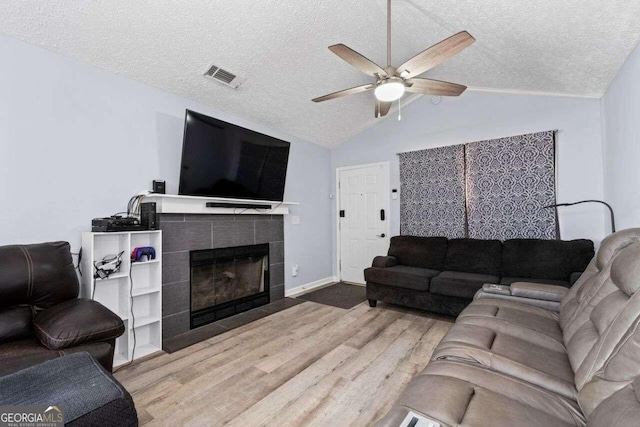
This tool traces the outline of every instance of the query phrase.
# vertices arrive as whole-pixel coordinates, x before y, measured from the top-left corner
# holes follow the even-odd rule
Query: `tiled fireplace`
[[[163,233],[163,299],[162,304],[163,340],[179,335],[208,322],[223,318],[264,303],[268,294],[270,302],[284,299],[284,239],[282,215],[164,214],[159,214],[159,226]],[[201,260],[218,254],[221,260],[218,264],[219,268],[213,267],[193,270],[194,263],[204,265]],[[267,256],[262,256],[258,253],[245,257],[245,261],[239,261],[249,249],[256,249],[263,254],[267,251]],[[216,300],[220,302],[221,310],[213,309],[207,311]],[[192,294],[191,282],[194,277],[199,282]],[[193,324],[193,312],[201,315]],[[263,280],[258,280],[264,272]]]

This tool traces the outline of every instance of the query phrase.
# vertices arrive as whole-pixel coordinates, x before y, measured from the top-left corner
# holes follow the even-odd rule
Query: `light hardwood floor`
[[[383,305],[372,309],[365,303],[348,310],[307,302],[300,304],[174,353],[162,355],[127,367],[114,374],[133,396],[141,424],[148,426],[349,426],[366,426],[384,415],[407,383],[425,367],[434,348],[453,323],[449,318]]]

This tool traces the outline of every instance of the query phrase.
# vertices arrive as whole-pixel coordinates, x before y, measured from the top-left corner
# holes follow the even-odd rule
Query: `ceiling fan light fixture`
[[[375,78],[375,83],[366,84],[335,92],[311,100],[315,102],[321,102],[371,90],[373,90],[376,99],[374,113],[377,118],[386,116],[390,110],[392,102],[400,100],[406,92],[424,95],[451,96],[458,96],[466,90],[466,86],[448,82],[417,77],[454,56],[476,41],[467,31],[462,31],[424,50],[396,68],[391,63],[391,0],[387,0],[387,59],[385,69],[344,44],[337,44],[329,46],[329,50],[346,62],[368,76]]]
[[[392,102],[397,100],[401,98],[405,91],[405,85],[401,81],[395,80],[387,80],[377,85],[374,92],[375,95],[378,100],[384,102]]]

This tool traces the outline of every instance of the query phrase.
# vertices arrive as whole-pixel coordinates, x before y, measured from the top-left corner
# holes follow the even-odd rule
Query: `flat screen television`
[[[283,197],[288,160],[290,143],[188,110],[186,112],[179,190],[180,195],[204,196],[272,201],[283,201]]]

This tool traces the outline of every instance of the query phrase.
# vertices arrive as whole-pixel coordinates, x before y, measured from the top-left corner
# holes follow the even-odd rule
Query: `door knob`
[[[376,236],[378,237],[380,237],[383,238],[387,236],[383,233],[379,235]]]

